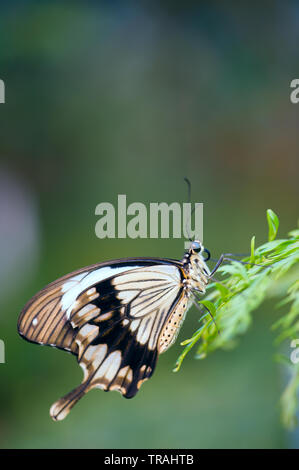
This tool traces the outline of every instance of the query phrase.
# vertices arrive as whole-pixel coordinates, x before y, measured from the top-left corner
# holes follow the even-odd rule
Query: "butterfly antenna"
[[[188,227],[190,220],[191,219],[193,214],[195,210],[195,207],[194,207],[191,212],[189,217],[187,221],[186,220],[185,232],[187,232],[187,235],[190,242],[192,242],[192,239],[189,232]],[[190,180],[186,177],[184,177],[184,181],[187,183],[188,189],[188,199],[189,205],[191,202],[191,184]]]
[[[188,189],[188,202],[191,203],[191,184],[190,180],[186,177],[184,177],[184,181],[187,183]]]

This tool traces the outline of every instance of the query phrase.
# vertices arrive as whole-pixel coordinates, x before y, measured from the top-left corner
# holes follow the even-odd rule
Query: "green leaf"
[[[276,214],[270,209],[268,209],[267,212],[267,217],[268,225],[269,229],[268,238],[269,241],[273,241],[276,237],[279,225],[279,220]]]
[[[283,393],[281,398],[282,410],[282,420],[286,428],[290,429],[294,429],[297,424],[296,412],[298,408],[298,399],[299,377],[299,369],[298,364],[290,368],[291,376],[288,384]]]
[[[299,229],[294,230],[290,231],[288,235],[294,238],[299,238]]]
[[[289,358],[282,354],[277,353],[277,354],[274,355],[274,360],[279,363],[286,366],[290,366],[291,364],[290,358]]]
[[[191,339],[186,342],[185,341],[182,343],[188,343],[179,357],[176,362],[173,372],[178,372],[180,368],[183,361],[187,354],[190,350],[196,343],[199,339],[203,329],[204,329],[205,325],[203,326],[197,330]]]
[[[275,240],[266,243],[259,247],[255,249],[256,255],[265,255],[269,254],[273,251],[277,254],[278,252],[284,249],[284,246],[291,242],[288,240]]]
[[[215,287],[217,288],[221,295],[222,299],[228,298],[227,297],[229,294],[229,289],[224,285],[217,282],[215,282]]]
[[[209,311],[212,315],[213,316],[217,315],[216,314],[216,309],[215,304],[210,301],[206,300],[201,300],[203,301],[199,301],[198,303],[204,305]]]
[[[251,250],[250,259],[250,263],[255,263],[255,236],[253,236],[251,240]]]

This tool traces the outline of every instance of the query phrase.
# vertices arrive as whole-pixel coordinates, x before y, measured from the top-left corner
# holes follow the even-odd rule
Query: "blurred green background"
[[[92,391],[75,407],[65,421],[54,424],[49,417],[50,404],[81,382],[82,373],[73,356],[60,351],[27,343],[17,335],[16,325],[19,312],[28,299],[47,283],[79,267],[117,257],[142,256],[182,257],[184,242],[178,239],[100,240],[95,235],[95,207],[100,201],[116,203],[118,194],[126,194],[129,202],[186,202],[186,188],[182,177],[189,176],[193,186],[193,201],[204,202],[204,242],[215,258],[224,252],[248,252],[251,235],[256,234],[258,244],[267,240],[265,210],[270,207],[280,216],[280,237],[296,226],[298,211],[298,106],[290,103],[290,82],[298,73],[299,5],[296,1],[263,2],[257,7],[245,2],[111,1],[86,1],[0,2],[0,77],[6,84],[6,103],[0,106],[0,336],[6,346],[6,363],[0,365],[0,447],[5,448],[65,447],[134,448],[299,447],[298,432],[287,433],[280,424],[279,398],[286,379],[274,360],[273,333],[268,329],[279,313],[270,303],[255,313],[253,326],[235,350],[217,352],[203,361],[195,361],[190,354],[178,374],[172,373],[172,367],[182,348],[179,343],[198,327],[198,311],[191,310],[175,345],[160,358],[153,378],[145,384],[134,400],[126,400],[118,394]]]

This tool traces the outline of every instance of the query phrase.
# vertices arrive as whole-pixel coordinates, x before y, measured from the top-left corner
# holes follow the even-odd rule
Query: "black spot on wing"
[[[129,366],[133,374],[132,380],[124,395],[127,398],[131,398],[135,396],[138,391],[138,383],[139,381],[150,377],[154,371],[157,360],[157,350],[156,348],[152,350],[148,348],[148,343],[142,345],[135,339],[139,328],[133,333],[129,330],[130,323],[125,326],[121,323],[118,322],[123,319],[119,314],[118,321],[116,321],[116,317],[114,315],[113,320],[106,320],[100,327],[100,335],[89,344],[95,346],[102,344],[106,344],[108,347],[107,356],[117,350],[120,350],[122,355],[121,363],[119,369]],[[98,324],[95,322],[91,321],[90,323]],[[143,367],[143,371],[140,371],[141,367]]]
[[[143,379],[151,376],[154,370],[157,360],[157,349],[151,350],[149,349],[147,344],[141,345],[136,339],[137,331],[133,333],[129,330],[129,325],[125,327],[121,325],[115,324],[110,330],[106,330],[104,334],[100,334],[96,339],[91,342],[91,345],[107,344],[108,348],[107,356],[113,352],[113,351],[120,350],[122,354],[122,359],[119,369],[129,366],[133,374],[132,380],[124,395],[127,398],[133,398],[138,391],[138,382]],[[142,366],[145,366],[143,372],[140,370]]]
[[[101,309],[101,313],[105,313],[112,310],[116,310],[122,307],[122,303],[117,297],[117,292],[112,283],[110,279],[98,283],[95,287],[97,292],[99,296],[93,303]]]
[[[124,396],[127,398],[133,398],[139,390],[138,381],[150,378],[154,371],[157,361],[158,356],[156,347],[154,350],[149,350],[146,345],[142,346],[133,338],[128,348],[127,353],[124,358],[124,365],[129,365],[133,372],[133,378],[131,383]],[[142,373],[141,368],[145,365],[145,369]]]
[[[122,357],[119,370],[128,366],[132,372],[133,376],[130,382],[126,384],[124,396],[128,398],[134,397],[138,391],[143,380],[150,378],[154,371],[157,362],[158,354],[156,344],[158,338],[162,327],[167,318],[159,309],[156,314],[158,317],[156,320],[155,330],[150,332],[149,339],[145,344],[141,344],[136,338],[140,327],[144,328],[148,327],[147,322],[141,326],[141,324],[133,333],[130,329],[131,322],[130,317],[130,303],[126,304],[117,298],[117,291],[111,282],[111,278],[100,283],[96,287],[99,297],[91,302],[101,309],[101,313],[97,319],[93,319],[89,323],[99,326],[99,335],[89,345],[93,346],[102,345],[107,345],[108,348],[106,357],[115,351],[121,351]],[[175,305],[180,295],[180,291],[167,310],[170,312]],[[154,334],[154,349],[149,349],[148,344]],[[101,317],[110,312],[112,316],[106,320],[100,321]],[[122,323],[125,319],[129,320],[127,324]]]

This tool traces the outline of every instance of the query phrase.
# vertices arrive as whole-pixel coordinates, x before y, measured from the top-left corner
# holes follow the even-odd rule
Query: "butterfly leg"
[[[223,287],[227,287],[223,282],[218,279],[217,279],[213,276],[214,277],[209,277],[209,279],[218,284],[222,285]]]
[[[202,313],[202,311],[198,303],[196,302],[200,300],[200,299],[195,291],[192,292],[194,298],[192,300],[193,305]],[[217,324],[213,315],[206,305],[202,304],[201,304],[206,311],[207,311],[210,316],[212,320],[215,325],[217,331],[220,336],[220,332],[218,328]]]
[[[214,267],[210,274],[209,278],[211,279],[215,273],[221,265],[225,260],[225,256],[227,255],[223,254],[222,254]]]
[[[215,266],[211,272],[209,276],[209,279],[211,279],[215,273],[224,261],[236,261],[242,264],[244,264],[254,266],[258,266],[271,269],[271,266],[266,266],[255,263],[248,262],[244,261],[237,260],[233,258],[230,257],[235,255],[228,253],[226,254],[222,254],[218,260]]]
[[[227,254],[222,254],[216,263],[216,264],[210,274],[209,278],[211,279],[215,273],[225,260],[226,261],[236,261],[247,264],[251,264],[253,263],[248,263],[237,260],[234,260],[234,259],[230,257],[234,255],[230,253],[225,253]]]

